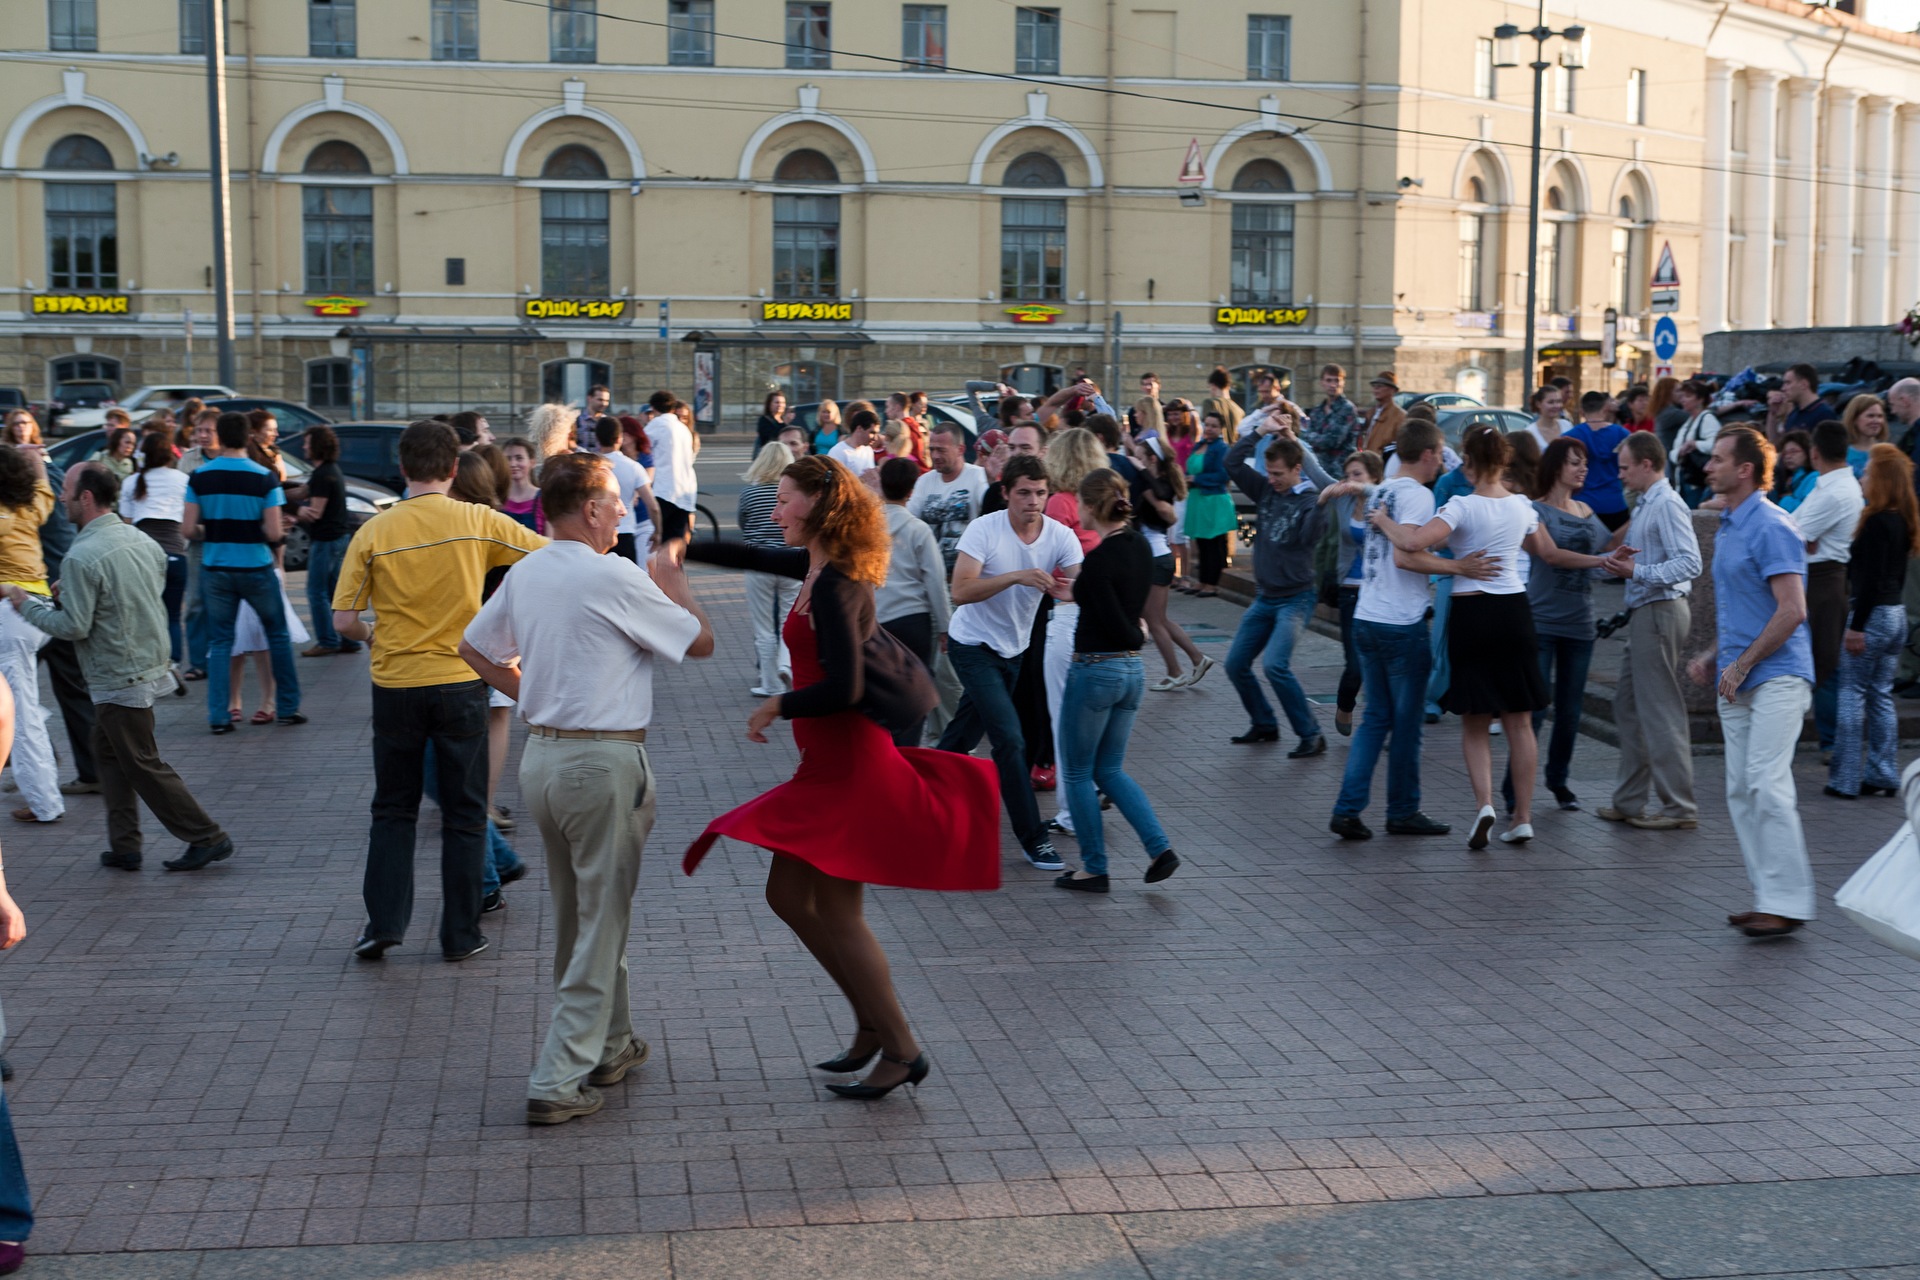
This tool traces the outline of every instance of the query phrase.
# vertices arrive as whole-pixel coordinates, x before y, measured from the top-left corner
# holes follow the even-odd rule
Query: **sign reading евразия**
[[[125,294],[37,294],[32,296],[32,315],[130,315],[130,297]]]
[[[1216,325],[1226,327],[1298,327],[1306,324],[1310,309],[1306,307],[1221,306],[1216,308],[1213,321]]]
[[[853,321],[853,302],[821,298],[820,300],[765,301],[761,305],[761,320],[768,321],[845,323]]]
[[[629,303],[628,299],[582,299],[534,297],[523,301],[523,317],[535,320],[589,320],[616,321],[625,317]]]

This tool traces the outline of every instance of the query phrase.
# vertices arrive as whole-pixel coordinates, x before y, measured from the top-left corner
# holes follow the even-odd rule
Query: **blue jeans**
[[[229,668],[239,604],[244,601],[255,609],[267,638],[276,690],[276,715],[286,717],[300,710],[300,693],[280,581],[272,568],[237,570],[202,566],[202,578],[209,635],[207,677],[209,723],[219,725],[228,724]]]
[[[349,541],[347,537],[328,540],[315,540],[310,543],[306,588],[315,646],[338,649],[343,642],[332,622],[332,601]]]
[[[163,591],[163,602],[167,615],[171,662],[177,666],[183,658],[182,607],[188,580],[188,567],[187,556],[168,554],[166,558],[166,572]]]
[[[1366,705],[1355,731],[1334,817],[1359,816],[1369,805],[1373,771],[1383,750],[1388,748],[1387,815],[1389,821],[1410,817],[1420,809],[1419,767],[1426,693],[1431,661],[1427,623],[1398,626],[1355,619],[1352,632],[1362,668]]]
[[[1891,691],[1907,631],[1906,612],[1901,604],[1878,606],[1869,615],[1865,632],[1866,652],[1858,656],[1842,649],[1837,670],[1836,727],[1829,785],[1847,794],[1858,795],[1863,783],[1883,787],[1899,786],[1897,715]]]
[[[1437,705],[1450,687],[1450,662],[1447,640],[1447,631],[1451,608],[1451,599],[1454,577],[1450,575],[1442,575],[1437,580],[1434,591],[1430,649],[1430,670],[1425,697],[1427,702]]]
[[[0,1240],[23,1242],[29,1238],[34,1221],[29,1190],[4,1091],[0,1091]]]
[[[482,886],[483,897],[500,890],[503,875],[521,866],[521,859],[489,815],[486,824],[486,860],[483,871]],[[433,745],[429,740],[426,750],[423,766],[423,793],[426,798],[439,805],[436,757]]]
[[[1125,750],[1144,691],[1143,665],[1137,656],[1090,662],[1076,656],[1070,665],[1061,704],[1061,727],[1064,785],[1085,872],[1094,876],[1108,873],[1099,794],[1108,795],[1137,834],[1149,856],[1157,856],[1171,846],[1144,791],[1124,771]]]
[[[184,626],[188,666],[203,671],[207,669],[209,639],[202,562],[203,548],[201,542],[189,542],[188,573],[184,602]]]
[[[1032,852],[1045,842],[1045,833],[1029,775],[1028,750],[1014,698],[1024,655],[1005,658],[988,646],[949,642],[948,658],[965,690],[953,718],[937,743],[937,749],[967,753],[977,746],[983,734],[988,739],[999,778],[1002,800],[1014,833],[1023,850]]]
[[[1314,590],[1305,590],[1283,597],[1258,596],[1244,612],[1224,665],[1255,729],[1278,729],[1274,711],[1252,670],[1256,654],[1294,733],[1304,740],[1320,734],[1305,693],[1290,668],[1291,656],[1301,630],[1317,603]]]
[[[1591,640],[1539,635],[1536,639],[1541,676],[1552,692],[1553,730],[1544,750],[1545,780],[1549,789],[1566,789],[1583,712],[1584,691],[1595,643]],[[1509,812],[1515,804],[1510,762],[1501,790]],[[1543,709],[1534,712],[1531,719],[1537,737],[1549,711]]]

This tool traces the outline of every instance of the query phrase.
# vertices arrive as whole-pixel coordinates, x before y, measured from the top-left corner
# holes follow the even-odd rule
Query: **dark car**
[[[301,431],[311,426],[330,424],[332,420],[304,404],[278,399],[258,397],[224,397],[207,400],[205,406],[223,411],[249,412],[255,409],[264,409],[274,414],[283,435]]]
[[[113,406],[118,403],[119,388],[111,382],[100,380],[78,380],[57,383],[49,407],[49,416],[56,432],[69,428],[62,418],[68,411],[76,409],[99,409]]]
[[[398,459],[398,441],[407,424],[399,422],[329,423],[339,440],[340,452],[338,464],[345,475],[386,487],[396,493],[405,492],[406,482],[400,471]],[[303,431],[284,434],[278,442],[282,451],[304,460],[306,456],[304,435]]]
[[[346,486],[349,534],[376,514],[399,501],[397,492],[378,484],[360,481],[349,474]],[[47,456],[51,463],[63,468],[91,459],[105,444],[105,430],[93,430],[49,446]],[[304,569],[307,563],[309,540],[305,526],[288,525],[284,567],[291,572]],[[303,458],[284,448],[283,440],[282,456],[288,471],[289,484],[300,484],[312,468]]]
[[[14,386],[0,386],[0,415],[17,408],[30,408],[30,403],[24,390]]]

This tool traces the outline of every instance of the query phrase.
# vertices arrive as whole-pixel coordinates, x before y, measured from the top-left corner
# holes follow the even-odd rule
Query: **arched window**
[[[54,290],[111,291],[118,289],[116,188],[109,182],[48,182],[44,192],[49,284]],[[115,167],[110,153],[101,141],[75,133],[56,140],[46,156],[46,167],[53,170],[111,172]]]
[[[820,185],[836,185],[841,181],[837,168],[829,158],[818,150],[799,149],[782,158],[775,170],[774,182]]]
[[[117,389],[123,382],[123,366],[119,360],[110,357],[88,354],[58,358],[50,362],[49,369],[52,383],[104,381],[114,384]]]
[[[1014,159],[1007,167],[1002,185],[1009,187],[1046,188],[1062,188],[1068,186],[1064,170],[1056,160],[1042,152],[1028,152]]]
[[[1467,181],[1466,198],[1470,203],[1481,204],[1487,203],[1486,185],[1483,179],[1478,176],[1470,176]]]
[[[611,293],[609,199],[607,190],[542,190],[541,196],[542,293],[557,297],[603,297]],[[572,143],[556,149],[543,163],[542,179],[583,181],[606,180],[609,175],[603,160],[591,147]]]
[[[51,170],[75,170],[112,171],[115,167],[110,151],[98,140],[84,135],[72,134],[60,138],[49,148],[44,167]]]
[[[1262,158],[1250,161],[1239,169],[1232,182],[1232,189],[1236,191],[1257,191],[1290,193],[1296,190],[1291,175],[1285,167],[1274,160]]]
[[[839,296],[838,253],[840,210],[838,194],[777,194],[774,199],[774,296],[781,298],[831,298]],[[817,150],[803,149],[790,153],[779,162],[774,175],[775,182],[814,185],[835,185],[840,181],[837,169],[829,158]]]
[[[1468,174],[1461,188],[1462,206],[1457,216],[1458,245],[1457,292],[1456,308],[1461,312],[1484,313],[1494,309],[1498,295],[1496,275],[1497,254],[1493,241],[1498,226],[1497,213],[1489,197],[1494,186],[1486,172]],[[1485,165],[1485,157],[1478,157],[1476,163]]]
[[[302,170],[308,174],[341,174],[370,175],[373,170],[364,152],[350,142],[331,140],[319,144],[309,153]]]
[[[543,179],[558,180],[606,180],[610,176],[607,167],[599,154],[589,147],[578,144],[569,144],[558,148],[547,159],[540,174]]]

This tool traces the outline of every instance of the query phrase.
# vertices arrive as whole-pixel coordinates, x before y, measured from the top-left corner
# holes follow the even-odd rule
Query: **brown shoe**
[[[1746,936],[1754,938],[1765,938],[1785,936],[1799,929],[1805,922],[1801,920],[1784,917],[1767,913],[1754,913],[1752,917],[1739,927]]]
[[[12,810],[11,815],[15,821],[25,823],[45,822],[50,824],[60,820],[59,816],[43,820],[38,818],[30,808],[23,807]]]
[[[623,1051],[607,1061],[595,1067],[586,1079],[589,1085],[600,1087],[620,1083],[629,1072],[645,1064],[650,1056],[650,1046],[642,1039],[634,1037]]]
[[[487,813],[488,817],[501,832],[512,832],[516,825],[515,821],[505,810],[495,806],[489,806]]]
[[[592,1088],[583,1086],[573,1098],[560,1101],[529,1099],[526,1105],[526,1123],[533,1125],[555,1125],[597,1112],[603,1105],[604,1097]]]
[[[1632,815],[1612,807],[1601,807],[1594,810],[1596,816],[1606,821],[1620,823],[1631,821],[1636,815]]]
[[[311,658],[338,654],[342,651],[336,647],[315,644],[302,652],[301,656]]]
[[[1680,818],[1662,814],[1628,816],[1625,820],[1628,826],[1645,830],[1661,830],[1696,829],[1699,825],[1697,819]]]
[[[1759,913],[1750,911],[1734,914],[1729,914],[1726,918],[1729,925],[1736,927],[1743,926],[1754,919]]]

